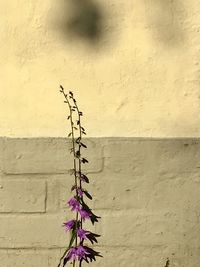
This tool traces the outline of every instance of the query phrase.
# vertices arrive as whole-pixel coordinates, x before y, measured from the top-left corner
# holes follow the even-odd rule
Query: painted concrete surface
[[[200,196],[199,192],[200,180],[200,139],[180,139],[120,138],[89,138],[85,140],[88,146],[88,151],[85,155],[89,161],[85,171],[90,179],[90,183],[87,188],[94,198],[90,204],[96,214],[102,217],[99,223],[94,226],[87,223],[89,229],[102,234],[97,249],[103,253],[104,257],[91,265],[98,267],[121,267],[125,266],[138,267],[166,267],[167,257],[170,262],[170,267],[199,267],[200,257],[200,226],[199,222],[200,210]],[[70,191],[73,180],[68,171],[72,168],[72,160],[69,156],[70,140],[61,138],[34,138],[30,139],[10,138],[0,138],[0,225],[0,256],[2,266],[31,267],[39,266],[44,267],[55,267],[61,255],[68,243],[69,235],[65,233],[62,224],[64,220],[72,218],[72,214],[68,209],[66,202],[71,195]]]
[[[200,68],[199,64],[200,52],[200,2],[196,0],[164,0],[139,0],[135,1],[109,0],[67,0],[54,1],[50,0],[8,0],[0,2],[1,31],[0,46],[0,135],[16,137],[55,136],[65,136],[66,127],[64,123],[66,116],[66,110],[58,91],[59,84],[63,84],[66,89],[72,89],[75,93],[79,104],[85,116],[85,125],[88,130],[88,136],[120,136],[189,137],[200,136],[200,111],[199,78]]]

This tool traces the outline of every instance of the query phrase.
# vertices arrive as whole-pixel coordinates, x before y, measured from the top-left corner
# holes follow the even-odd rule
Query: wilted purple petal
[[[80,215],[84,222],[85,219],[90,219],[91,215],[92,214],[88,212],[82,208],[79,210]]]

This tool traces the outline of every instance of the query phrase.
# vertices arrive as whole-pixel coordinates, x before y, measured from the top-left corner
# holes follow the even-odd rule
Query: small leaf
[[[92,200],[92,196],[87,192],[89,191],[84,190],[83,191],[87,197],[91,200]]]
[[[76,185],[73,185],[71,189],[71,191],[75,190],[76,189]]]
[[[80,121],[78,119],[77,124],[78,125],[80,125]]]
[[[76,140],[76,143],[79,144],[81,138],[79,136]]]
[[[67,264],[68,260],[67,258],[64,258],[63,263],[63,267]]]
[[[74,126],[73,128],[76,130],[78,130],[78,128]]]
[[[83,116],[83,114],[80,110],[79,115],[82,116]]]
[[[81,160],[83,164],[88,163],[89,163],[87,159],[83,158],[81,159],[83,160]]]
[[[86,175],[82,174],[81,175],[81,180],[87,183],[89,183],[89,179]]]
[[[68,135],[69,138],[72,134],[71,131]]]
[[[87,148],[87,146],[81,142],[82,143],[80,143],[82,147]]]
[[[68,116],[67,119],[69,120],[71,117],[72,116]]]

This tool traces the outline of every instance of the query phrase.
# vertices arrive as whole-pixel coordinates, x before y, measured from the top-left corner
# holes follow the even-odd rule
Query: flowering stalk
[[[86,220],[90,220],[93,224],[98,221],[100,217],[95,215],[86,203],[84,198],[86,197],[92,200],[92,196],[83,187],[83,183],[89,183],[89,179],[82,171],[82,164],[88,163],[88,160],[82,156],[82,148],[86,149],[87,147],[82,140],[82,136],[87,134],[81,123],[81,117],[83,114],[79,109],[76,101],[72,92],[70,90],[68,95],[66,94],[63,87],[60,85],[60,91],[63,95],[65,99],[64,103],[68,105],[69,110],[69,114],[67,118],[70,122],[71,130],[67,137],[71,137],[72,143],[72,147],[70,150],[73,155],[73,166],[72,173],[74,176],[74,184],[70,190],[75,194],[67,203],[71,209],[71,211],[75,211],[75,218],[71,220],[64,222],[63,226],[65,227],[65,230],[70,232],[71,236],[69,244],[63,255],[60,260],[58,267],[62,266],[63,267],[68,263],[72,263],[74,267],[75,267],[77,262],[81,267],[83,261],[89,262],[96,261],[96,256],[102,257],[99,252],[96,251],[84,244],[84,241],[87,240],[93,244],[98,243],[97,239],[100,235],[91,232],[87,230],[83,229],[83,222]]]

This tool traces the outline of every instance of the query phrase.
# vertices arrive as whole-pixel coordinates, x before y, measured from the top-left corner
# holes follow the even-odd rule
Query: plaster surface
[[[74,91],[80,106],[85,116],[85,126],[88,131],[88,136],[115,136],[194,137],[200,135],[200,68],[199,64],[200,52],[200,4],[198,0],[173,1],[165,0],[142,0],[134,1],[110,0],[94,1],[90,0],[76,1],[9,0],[0,2],[1,32],[0,43],[0,135],[17,137],[52,136],[66,136],[66,131],[68,127],[65,123],[67,110],[62,103],[63,99],[59,93],[59,84]]]

